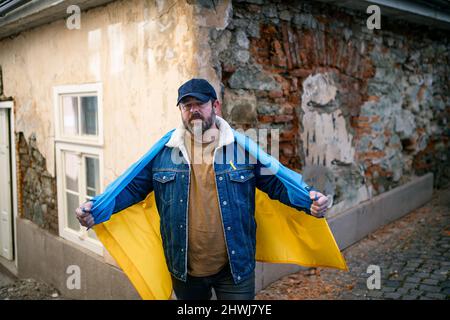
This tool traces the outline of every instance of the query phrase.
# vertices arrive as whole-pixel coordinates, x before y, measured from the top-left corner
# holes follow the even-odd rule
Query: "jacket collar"
[[[231,126],[222,118],[216,115],[216,124],[220,132],[219,137],[219,141],[217,147],[218,148],[222,147],[229,144],[233,143],[235,139]],[[186,130],[183,124],[173,132],[171,137],[167,143],[165,144],[167,147],[176,148],[184,147],[184,137]]]

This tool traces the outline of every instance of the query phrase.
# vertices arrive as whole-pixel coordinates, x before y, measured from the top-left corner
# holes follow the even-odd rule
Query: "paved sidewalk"
[[[450,259],[450,188],[442,190],[435,190],[431,202],[390,224],[385,226],[347,249],[343,252],[348,264],[350,271],[346,272],[320,268],[303,271],[285,277],[272,284],[257,295],[257,299],[413,299],[450,299],[450,281],[449,277]],[[367,273],[368,265],[379,265],[381,273],[381,288],[372,290],[367,289],[367,279],[372,273]]]
[[[15,279],[9,275],[7,271],[5,271],[3,267],[0,264],[0,291],[1,289],[1,288],[11,284],[14,283]]]
[[[31,279],[18,279],[11,275],[4,267],[0,265],[0,300],[58,300],[63,299],[58,292],[58,291],[51,286],[45,283]]]

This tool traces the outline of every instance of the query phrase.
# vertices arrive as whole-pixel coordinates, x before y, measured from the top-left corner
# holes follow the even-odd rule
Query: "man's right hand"
[[[95,224],[94,219],[90,211],[92,207],[93,203],[92,201],[88,201],[80,206],[80,207],[76,209],[76,216],[81,225],[87,227],[89,230]]]

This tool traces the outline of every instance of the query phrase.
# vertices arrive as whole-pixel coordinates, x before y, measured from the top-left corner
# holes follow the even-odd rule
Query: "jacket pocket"
[[[251,201],[254,201],[254,194],[255,182],[253,178],[255,177],[253,170],[234,170],[227,173],[230,181],[229,186],[230,194],[233,200],[234,208],[241,218],[243,223],[248,226],[247,216],[248,218],[249,216],[251,205]]]
[[[156,201],[160,200],[166,205],[170,205],[174,201],[175,191],[176,172],[172,172],[168,171],[168,172],[163,171],[161,172],[155,172],[153,175],[155,195]]]
[[[228,173],[230,180],[234,182],[238,182],[243,183],[249,180],[254,177],[254,173],[253,170],[238,170],[236,171],[231,171]]]

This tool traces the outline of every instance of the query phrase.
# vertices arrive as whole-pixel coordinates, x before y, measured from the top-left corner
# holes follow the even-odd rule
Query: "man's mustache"
[[[192,116],[191,114],[190,121],[199,119],[202,120],[203,120],[203,117],[199,114],[193,114]]]

